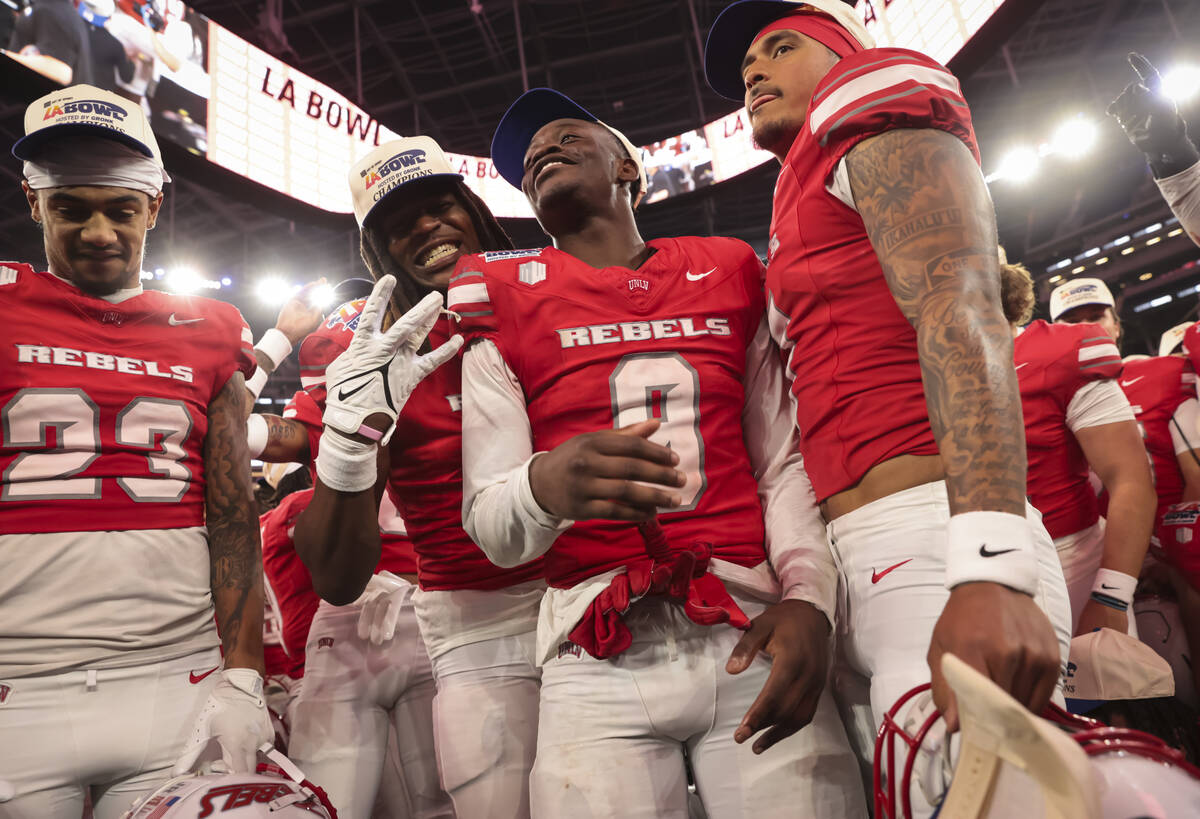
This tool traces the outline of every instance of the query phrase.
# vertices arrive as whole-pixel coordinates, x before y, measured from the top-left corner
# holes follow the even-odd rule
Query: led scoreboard
[[[159,0],[157,5],[135,0],[120,5],[106,26],[143,67],[130,82],[118,82],[124,95],[140,100],[157,134],[231,171],[325,211],[351,213],[347,173],[354,161],[396,134],[344,96],[205,18],[178,0]],[[730,179],[770,160],[770,154],[755,147],[744,108],[692,130],[642,147],[649,183],[646,202],[653,202]],[[879,45],[919,50],[946,64],[1003,4],[1004,0],[860,0],[857,10]],[[489,158],[447,153],[454,168],[499,217],[533,217],[523,195],[500,178]],[[158,53],[162,47],[173,53],[176,70],[169,69]],[[9,56],[39,70],[45,70],[35,62],[9,52]]]

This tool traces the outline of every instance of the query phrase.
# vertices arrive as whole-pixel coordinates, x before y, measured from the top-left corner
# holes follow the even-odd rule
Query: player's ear
[[[637,163],[631,157],[625,156],[621,158],[618,170],[618,181],[632,183],[638,181],[640,177],[639,169]]]
[[[149,199],[148,215],[147,230],[153,229],[156,224],[157,217],[164,199],[164,194],[160,191],[157,196]]]
[[[38,193],[30,187],[27,181],[22,179],[21,184],[31,211],[31,218],[38,223],[42,223],[42,217]]]

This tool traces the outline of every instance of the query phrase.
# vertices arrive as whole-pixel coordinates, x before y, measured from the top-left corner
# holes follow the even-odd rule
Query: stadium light
[[[165,274],[164,283],[168,291],[178,294],[187,295],[195,293],[205,285],[204,279],[191,267],[181,266],[172,269]]]
[[[1027,182],[1033,177],[1037,170],[1040,159],[1037,151],[1028,147],[1020,147],[1010,151],[1002,160],[993,178],[1004,179],[1019,184]]]
[[[1078,159],[1090,152],[1096,142],[1098,135],[1098,129],[1095,122],[1081,115],[1077,116],[1063,123],[1053,135],[1051,143],[1051,151],[1072,160]]]
[[[324,311],[333,306],[337,295],[333,287],[327,283],[314,288],[310,297],[310,303],[315,307]]]
[[[259,281],[256,286],[256,294],[259,300],[266,305],[271,306],[282,305],[291,295],[292,291],[285,280],[277,276],[270,276]]]
[[[1162,76],[1162,92],[1177,103],[1181,103],[1191,99],[1200,89],[1200,66],[1185,64],[1173,67]]]

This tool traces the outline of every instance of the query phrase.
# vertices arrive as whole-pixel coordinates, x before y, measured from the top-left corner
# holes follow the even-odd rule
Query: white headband
[[[103,137],[81,136],[57,139],[46,144],[34,160],[24,162],[24,176],[33,190],[61,187],[80,186],[100,186],[126,188],[143,192],[152,198],[157,197],[170,178],[159,162],[122,143]]]

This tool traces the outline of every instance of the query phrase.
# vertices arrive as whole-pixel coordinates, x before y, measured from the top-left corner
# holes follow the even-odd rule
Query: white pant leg
[[[839,640],[846,667],[868,680],[872,723],[877,729],[885,712],[908,690],[931,679],[926,658],[933,629],[950,595],[944,585],[946,560],[946,528],[950,515],[944,483],[938,482],[907,489],[862,507],[832,522],[828,528],[844,591],[839,606]],[[1061,662],[1065,668],[1070,638],[1070,605],[1058,555],[1035,509],[1027,507],[1041,575],[1036,602],[1049,616],[1059,642]],[[870,766],[873,746],[861,747],[861,702],[843,702],[843,710],[856,721],[849,725],[864,766]]]
[[[220,665],[220,654],[215,648],[159,663],[115,669],[73,671],[54,675],[2,680],[10,689],[0,712],[0,777],[11,781],[17,790],[15,799],[0,805],[0,819],[80,819],[86,789],[91,789],[95,819],[115,819],[166,781],[193,724],[216,680],[212,673],[193,684],[190,673],[201,674]]]
[[[488,639],[449,649],[432,660],[437,689],[433,705],[435,746],[443,786],[450,796],[459,819],[522,819],[529,816],[529,772],[533,764],[537,733],[537,719],[541,673],[534,663],[535,631]]]
[[[306,648],[305,678],[291,712],[292,731],[289,754],[313,781],[325,788],[340,815],[349,819],[364,819],[371,813],[384,771],[389,731],[395,717],[407,763],[401,769],[404,787],[398,791],[406,797],[405,803],[385,806],[393,817],[426,817],[450,815],[448,803],[438,784],[433,748],[431,716],[421,717],[420,709],[431,710],[433,688],[428,658],[409,602],[399,620],[394,638],[380,647],[357,637],[359,606],[334,607],[323,602],[315,615]]]
[[[433,705],[437,690],[430,661],[415,618],[406,611],[402,619],[405,638],[412,646],[408,684],[390,704],[389,746],[382,779],[398,776],[399,791],[405,795],[403,803],[397,798],[387,798],[383,804],[394,808],[389,817],[399,816],[394,810],[401,805],[407,806],[407,815],[417,819],[454,818],[455,812],[449,796],[441,785],[434,739]],[[401,628],[397,627],[396,639],[400,639]]]
[[[545,665],[538,753],[530,783],[534,817],[687,817],[688,807],[682,748],[688,747],[700,799],[710,819],[780,816],[858,817],[867,815],[854,759],[830,699],[824,698],[813,724],[760,756],[753,754],[750,743],[738,746],[732,733],[760,691],[771,665],[763,656],[741,675],[730,675],[723,669],[740,633],[726,625],[708,628],[688,622],[678,607],[661,601],[644,601],[627,618],[634,644],[618,657],[598,661],[569,645]]]

